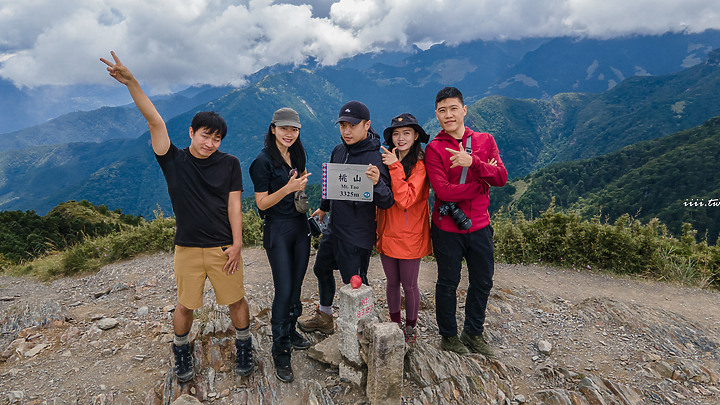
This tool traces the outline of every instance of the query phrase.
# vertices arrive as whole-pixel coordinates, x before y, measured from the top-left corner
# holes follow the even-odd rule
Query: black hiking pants
[[[266,251],[273,276],[274,292],[272,307],[271,323],[273,339],[273,353],[285,352],[290,349],[290,334],[295,330],[296,322],[302,311],[302,305],[300,299],[301,288],[306,272],[309,260],[310,242],[309,228],[306,219],[303,215],[290,218],[266,218],[263,227],[263,245]]]
[[[493,229],[490,225],[479,230],[469,233],[456,233],[443,231],[433,225],[431,229],[431,235],[434,254],[437,262],[438,274],[436,285],[436,318],[440,335],[446,337],[452,337],[458,335],[456,316],[457,299],[456,295],[461,276],[462,261],[464,257],[467,263],[469,284],[465,305],[465,311],[464,330],[471,335],[481,335],[484,329],[485,315],[488,298],[493,285],[494,261]]]

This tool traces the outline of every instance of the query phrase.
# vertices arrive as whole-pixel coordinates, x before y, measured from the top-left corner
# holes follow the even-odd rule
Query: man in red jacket
[[[432,215],[431,237],[438,268],[438,279],[436,285],[436,316],[443,349],[466,355],[470,351],[493,357],[492,350],[483,337],[486,306],[493,283],[494,265],[493,231],[489,221],[489,186],[499,187],[505,185],[508,175],[500,157],[494,138],[489,134],[472,131],[464,125],[464,118],[467,113],[467,107],[464,103],[462,93],[454,87],[445,87],[437,93],[435,104],[435,115],[443,130],[426,146],[425,163],[429,179],[435,194],[435,200]],[[458,336],[456,317],[456,291],[460,280],[463,257],[467,261],[469,284],[465,307],[465,319],[462,333]]]

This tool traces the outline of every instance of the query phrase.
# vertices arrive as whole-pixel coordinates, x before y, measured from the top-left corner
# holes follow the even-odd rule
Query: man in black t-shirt
[[[127,87],[136,105],[148,122],[153,150],[164,174],[176,219],[174,271],[178,289],[178,300],[174,313],[173,323],[175,335],[172,347],[175,357],[174,371],[179,382],[189,381],[194,375],[192,351],[188,336],[193,322],[193,310],[201,307],[204,283],[209,277],[219,305],[228,305],[231,320],[236,329],[236,374],[246,375],[253,371],[252,344],[249,328],[249,311],[245,297],[241,251],[242,245],[242,222],[241,203],[242,181],[240,164],[236,157],[219,151],[219,146],[227,131],[226,122],[212,110],[195,114],[189,129],[190,147],[181,150],[171,143],[164,121],[127,67],[126,68],[112,51],[113,63],[101,57],[111,76]]]

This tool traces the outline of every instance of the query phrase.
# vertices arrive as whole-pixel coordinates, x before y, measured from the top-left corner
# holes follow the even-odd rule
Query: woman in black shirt
[[[271,267],[275,292],[273,300],[271,322],[273,338],[272,354],[277,376],[282,382],[291,382],[294,377],[290,362],[291,349],[306,349],[311,345],[296,329],[296,322],[301,313],[300,291],[309,261],[310,237],[306,214],[308,208],[304,190],[309,174],[306,170],[306,154],[299,136],[300,124],[298,113],[290,108],[281,108],[275,112],[265,138],[265,146],[250,166],[250,175],[254,185],[256,203],[263,220],[263,244]]]

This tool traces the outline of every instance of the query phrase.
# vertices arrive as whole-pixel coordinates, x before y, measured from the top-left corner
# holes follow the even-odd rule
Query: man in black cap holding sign
[[[339,124],[342,142],[333,149],[330,163],[354,164],[368,165],[365,175],[373,182],[373,202],[322,199],[319,208],[312,214],[322,220],[326,213],[332,212],[328,228],[321,238],[313,270],[318,280],[320,304],[313,313],[298,320],[299,328],[305,332],[318,331],[328,334],[333,333],[334,325],[332,307],[335,291],[335,282],[333,271],[339,269],[344,283],[348,284],[352,275],[359,275],[364,284],[368,284],[367,273],[371,253],[375,242],[376,232],[375,228],[376,208],[386,209],[391,207],[394,201],[390,186],[390,179],[387,167],[382,163],[379,137],[371,128],[370,114],[366,105],[358,101],[351,101],[342,106],[336,124]]]

